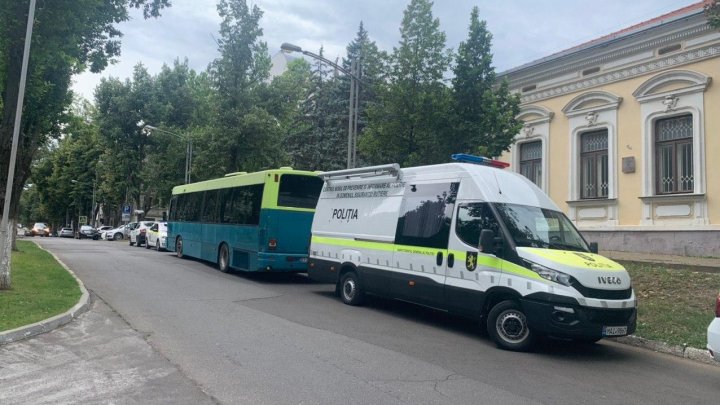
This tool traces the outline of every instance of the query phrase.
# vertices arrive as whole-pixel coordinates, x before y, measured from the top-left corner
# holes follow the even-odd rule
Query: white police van
[[[342,301],[350,305],[360,305],[366,293],[412,302],[482,320],[490,335],[501,349],[529,350],[538,334],[593,342],[605,337],[620,336],[634,332],[636,324],[636,302],[629,275],[621,265],[597,254],[597,245],[590,246],[563,213],[538,187],[521,175],[503,170],[505,163],[471,155],[453,155],[454,163],[400,169],[397,164],[320,173],[325,182],[313,219],[308,274],[313,280],[335,283]]]

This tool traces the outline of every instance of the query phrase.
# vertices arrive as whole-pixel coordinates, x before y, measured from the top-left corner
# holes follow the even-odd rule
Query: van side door
[[[449,254],[454,256],[454,266],[448,267],[445,290],[445,297],[448,309],[454,312],[474,317],[480,314],[484,303],[485,293],[489,288],[498,284],[501,278],[502,258],[497,256],[503,253],[485,254],[478,250],[480,234],[483,229],[488,229],[493,231],[497,237],[502,237],[501,227],[489,203],[483,202],[459,202],[449,239]]]
[[[437,180],[430,182],[408,181],[400,211],[396,232],[393,259],[395,270],[385,273],[389,294],[393,297],[437,308],[443,308],[443,294],[446,267],[448,263],[448,241],[456,197],[460,182],[451,180]]]

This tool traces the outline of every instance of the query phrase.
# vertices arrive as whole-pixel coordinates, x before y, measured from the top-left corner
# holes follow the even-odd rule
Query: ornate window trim
[[[518,135],[516,135],[514,143],[511,148],[512,164],[513,170],[520,173],[520,145],[526,143],[540,140],[542,148],[541,179],[541,183],[540,188],[547,193],[549,189],[549,171],[548,156],[550,133],[550,123],[554,115],[553,111],[541,106],[529,105],[521,108],[520,114],[516,118],[523,121],[525,125]],[[529,119],[534,116],[539,116],[532,119]]]
[[[613,226],[618,225],[617,204],[618,165],[617,150],[617,134],[618,120],[617,115],[618,109],[623,99],[615,94],[603,91],[589,91],[575,97],[561,110],[568,117],[569,135],[569,160],[568,217],[578,225]],[[603,129],[607,131],[608,143],[608,194],[606,198],[582,200],[580,186],[580,137],[584,133]]]
[[[707,212],[707,200],[704,198],[688,200],[681,197],[669,200],[656,193],[655,186],[655,127],[658,120],[688,114],[692,115],[693,133],[693,157],[694,189],[688,196],[697,196],[704,195],[706,191],[704,117],[704,93],[711,81],[710,77],[700,73],[687,70],[671,70],[656,75],[641,84],[633,94],[641,105],[642,157],[641,173],[642,177],[642,193],[640,198],[643,203],[641,225],[704,225],[709,223]],[[662,90],[671,85],[676,85],[674,90]],[[676,201],[669,205],[668,201]]]

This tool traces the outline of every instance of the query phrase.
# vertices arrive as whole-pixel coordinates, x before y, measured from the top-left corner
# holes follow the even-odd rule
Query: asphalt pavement
[[[498,350],[473,322],[428,309],[394,301],[373,299],[364,307],[344,306],[333,293],[333,286],[313,283],[303,275],[247,274],[223,274],[205,262],[177,259],[171,255],[128,246],[126,242],[81,241],[50,238],[38,241],[65,262],[100,300],[79,320],[49,334],[0,348],[0,403],[42,403],[44,393],[6,387],[86,384],[86,389],[98,392],[86,401],[80,396],[52,402],[173,403],[282,404],[408,404],[462,403],[509,404],[717,404],[720,397],[720,368],[606,341],[591,346],[554,342],[542,345],[533,353],[515,353]],[[146,357],[131,366],[136,389],[113,388],[117,382],[100,371],[120,364],[93,364],[95,356],[89,354],[87,360],[74,354],[82,350],[89,351],[104,349],[108,358],[124,359],[136,352]],[[137,346],[114,343],[118,340],[104,334],[106,322]],[[43,360],[49,351],[65,361],[60,368],[76,369],[77,373],[63,373],[52,367],[58,361]],[[94,385],[110,390],[105,394]]]

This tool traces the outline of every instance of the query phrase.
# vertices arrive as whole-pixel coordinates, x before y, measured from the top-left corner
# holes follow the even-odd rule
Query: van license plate
[[[604,326],[602,330],[602,335],[605,336],[622,336],[627,335],[627,326]]]
[[[306,263],[308,262],[308,258],[304,257],[302,258],[301,258],[298,260],[302,263]]]

